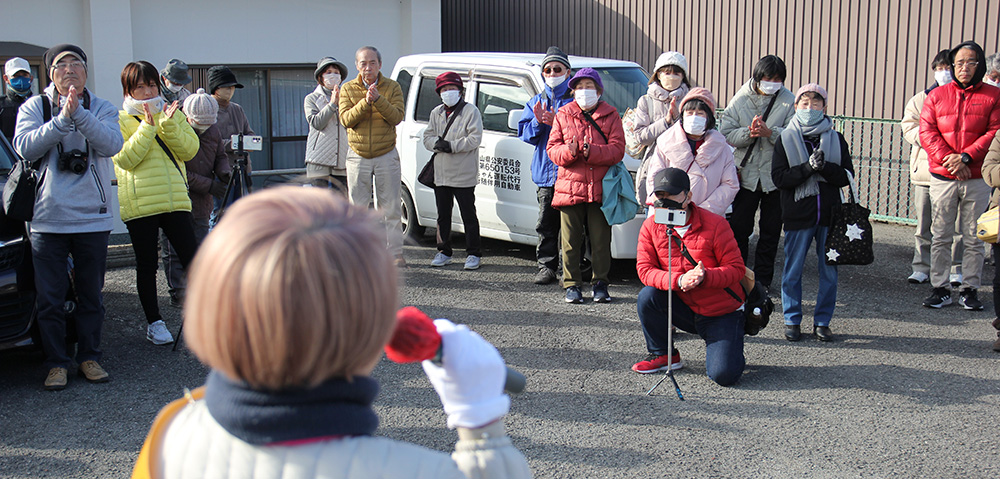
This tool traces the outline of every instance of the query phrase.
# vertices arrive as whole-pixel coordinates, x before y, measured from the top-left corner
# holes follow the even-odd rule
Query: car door
[[[518,139],[516,130],[508,126],[509,111],[523,109],[525,104],[534,94],[534,88],[526,73],[517,73],[476,70],[471,74],[475,88],[475,105],[481,112],[484,130],[479,159],[479,179],[476,191],[477,211],[483,236],[535,245],[537,241],[535,230],[538,212],[536,189],[531,177],[530,166],[534,148]]]

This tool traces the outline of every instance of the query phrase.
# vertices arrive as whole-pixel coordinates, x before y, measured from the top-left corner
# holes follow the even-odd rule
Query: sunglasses
[[[557,74],[561,73],[566,70],[565,69],[557,66],[558,67],[551,67],[543,69],[544,74]]]

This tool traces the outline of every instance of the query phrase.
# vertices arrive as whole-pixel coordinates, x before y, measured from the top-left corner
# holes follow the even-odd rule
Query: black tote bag
[[[831,213],[831,224],[826,238],[825,259],[827,265],[868,265],[874,261],[873,246],[873,230],[869,220],[870,210],[857,202],[856,186],[853,177],[848,171],[849,185],[849,191],[848,198],[840,204],[833,207]]]

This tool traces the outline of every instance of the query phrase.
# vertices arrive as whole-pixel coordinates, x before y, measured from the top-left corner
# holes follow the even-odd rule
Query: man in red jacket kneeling
[[[645,286],[638,295],[637,305],[649,356],[631,367],[637,373],[651,373],[668,369],[680,369],[683,365],[678,351],[668,343],[670,300],[672,294],[672,321],[674,326],[687,332],[697,334],[706,342],[706,368],[708,376],[722,386],[733,385],[740,377],[745,367],[744,340],[743,292],[738,283],[746,272],[740,251],[731,228],[723,217],[703,210],[691,202],[690,181],[685,171],[669,167],[657,173],[654,181],[655,207],[666,209],[646,219],[641,229],[637,252],[637,267],[639,278]]]

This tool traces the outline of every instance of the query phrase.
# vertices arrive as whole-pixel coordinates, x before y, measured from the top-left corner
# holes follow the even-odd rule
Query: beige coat
[[[453,115],[458,115],[444,137],[450,144],[453,153],[437,153],[434,160],[435,185],[458,188],[475,187],[478,182],[478,148],[482,140],[483,126],[480,112],[474,104],[463,103],[462,109]],[[432,110],[427,127],[423,133],[423,144],[427,150],[433,151],[434,145],[445,129],[449,119],[445,114],[445,107],[442,103]]]
[[[930,178],[928,159],[926,152],[920,144],[919,133],[920,117],[922,108],[927,95],[926,91],[921,91],[912,97],[906,105],[900,125],[905,140],[911,144],[910,163],[910,180],[912,184],[920,186],[930,186]]]
[[[1000,134],[999,132],[990,145],[982,166],[982,173],[984,181],[990,186],[994,188],[990,201],[989,207],[992,208],[1000,205]]]

